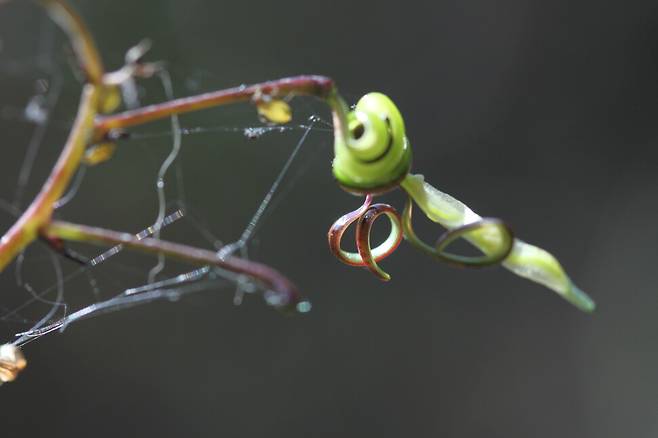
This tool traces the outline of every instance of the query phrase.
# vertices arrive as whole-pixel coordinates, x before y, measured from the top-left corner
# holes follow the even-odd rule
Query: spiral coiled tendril
[[[412,199],[408,199],[402,218],[392,206],[380,203],[372,204],[373,195],[368,193],[362,206],[338,219],[329,229],[328,240],[331,251],[343,263],[353,266],[365,267],[379,278],[387,282],[391,276],[381,269],[377,263],[392,254],[399,245],[403,236],[415,247],[436,259],[461,267],[484,267],[500,263],[507,257],[513,248],[514,238],[512,231],[503,221],[493,218],[484,218],[444,232],[433,246],[424,242],[417,237],[412,224]],[[487,251],[480,256],[465,256],[447,252],[446,248],[457,239],[477,235],[486,238],[489,243]],[[371,249],[370,236],[374,221],[382,215],[387,215],[391,225],[391,231],[387,239],[375,248]],[[347,228],[356,221],[356,253],[343,250],[341,246],[342,237]]]
[[[429,245],[418,238],[412,226],[412,218],[413,204],[412,199],[408,198],[401,221],[405,239],[421,251],[437,259],[458,267],[485,267],[500,263],[510,254],[514,245],[514,236],[510,227],[501,220],[496,218],[483,218],[462,226],[448,230],[441,235],[434,246]],[[467,238],[478,234],[487,239],[489,243],[487,251],[480,256],[464,256],[444,251],[448,246],[459,238]]]
[[[403,236],[400,216],[394,208],[387,204],[372,204],[373,194],[367,194],[363,205],[356,210],[341,216],[330,228],[328,234],[328,243],[333,254],[343,263],[353,266],[364,266],[379,278],[386,281],[391,277],[378,266],[377,262],[389,256],[399,245]],[[372,250],[370,243],[370,233],[375,220],[382,215],[386,215],[391,225],[391,232],[385,241]],[[356,231],[356,241],[357,253],[342,250],[341,244],[342,236],[349,226],[357,220]]]

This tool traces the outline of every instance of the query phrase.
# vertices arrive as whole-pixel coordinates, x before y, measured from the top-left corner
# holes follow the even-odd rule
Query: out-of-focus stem
[[[88,144],[93,131],[93,125],[98,100],[99,88],[90,84],[84,87],[76,119],[65,146],[42,189],[27,209],[10,229],[0,240],[0,272],[28,245],[38,237],[39,229],[50,220],[55,203],[64,193],[79,166],[86,147]]]
[[[18,220],[0,240],[0,272],[28,245],[37,238],[39,230],[51,218],[55,202],[62,196],[79,166],[85,149],[91,139],[102,86],[103,67],[99,53],[89,31],[80,17],[62,0],[38,0],[50,16],[63,30],[68,35],[79,63],[87,75],[89,83],[84,86],[75,122],[64,147],[48,178],[37,196]]]
[[[85,73],[88,81],[93,84],[100,85],[104,74],[104,69],[101,57],[91,34],[81,17],[63,0],[39,0],[39,3],[45,8],[52,20],[56,22],[68,36],[80,66]]]
[[[160,254],[199,265],[209,265],[216,266],[229,271],[250,276],[257,279],[269,289],[266,298],[269,303],[278,308],[294,310],[301,299],[296,286],[283,275],[271,267],[249,260],[233,257],[219,257],[216,252],[153,238],[146,238],[140,239],[132,234],[65,222],[57,221],[52,221],[41,230],[42,234],[50,238],[57,238],[71,241],[122,246],[145,253]]]

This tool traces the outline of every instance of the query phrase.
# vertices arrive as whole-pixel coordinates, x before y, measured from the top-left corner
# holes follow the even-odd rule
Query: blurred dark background
[[[231,288],[188,296],[175,303],[160,302],[88,320],[24,347],[30,366],[17,382],[0,388],[3,436],[304,436],[579,437],[655,437],[658,433],[658,226],[658,5],[654,0],[625,2],[444,0],[384,3],[340,1],[220,2],[206,0],[125,2],[80,0],[73,2],[91,26],[109,68],[120,66],[125,50],[145,36],[155,43],[148,59],[167,60],[177,96],[302,73],[331,75],[350,102],[373,89],[389,94],[401,108],[414,149],[416,171],[481,214],[506,218],[521,238],[554,252],[576,282],[598,302],[594,315],[582,314],[550,291],[499,268],[472,272],[437,264],[405,245],[381,265],[393,275],[385,285],[364,271],[342,265],[326,250],[326,230],[334,219],[357,206],[359,201],[338,189],[330,173],[332,133],[312,130],[278,202],[260,230],[252,255],[288,274],[314,301],[311,314],[285,318],[251,295],[241,307],[233,307]],[[33,3],[16,0],[0,7],[0,38],[2,42],[0,198],[12,201],[21,162],[34,127],[19,115],[52,65],[64,73],[64,86],[25,195],[30,200],[59,152],[81,90],[66,62],[65,40]],[[184,136],[182,162],[187,201],[222,240],[236,240],[302,132],[293,131],[249,141],[239,133],[219,132]],[[60,214],[68,219],[135,232],[152,222],[156,215],[155,175],[172,142],[165,136],[123,143],[112,162],[90,169],[78,196]],[[184,127],[258,125],[253,108],[238,106],[181,117]],[[44,248],[29,251],[26,278],[42,288],[55,280]],[[28,300],[9,269],[0,276],[0,307],[8,309]],[[139,283],[118,269],[98,280],[104,298]],[[67,301],[74,307],[94,299],[87,279],[66,284]],[[191,226],[180,224],[165,230],[168,239],[208,245]],[[326,120],[329,114],[317,101],[295,99],[296,124],[315,112]],[[153,261],[122,254],[116,262],[136,268],[143,283]],[[145,103],[163,100],[161,87],[154,80],[145,84]],[[5,322],[0,328],[3,342],[25,326]],[[143,132],[164,132],[168,123],[145,126]],[[401,208],[403,199],[399,193],[385,198]],[[3,211],[0,224],[6,230],[13,218]],[[424,222],[425,233],[439,232]]]

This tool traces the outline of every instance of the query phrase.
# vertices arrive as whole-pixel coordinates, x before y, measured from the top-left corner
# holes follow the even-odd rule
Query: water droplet
[[[112,129],[106,135],[107,139],[114,141],[131,138],[129,137],[132,135],[128,132],[121,129]]]
[[[243,133],[245,137],[251,140],[253,140],[257,139],[267,132],[266,128],[262,127],[250,127],[244,129]]]
[[[264,293],[264,298],[267,304],[268,304],[274,307],[278,307],[282,305],[284,303],[283,298],[278,292],[270,290],[269,290]]]
[[[47,119],[49,114],[48,110],[46,106],[46,101],[45,96],[39,94],[32,97],[27,104],[24,113],[25,118],[30,121],[39,124],[44,123]]]
[[[312,304],[308,301],[302,301],[297,304],[296,308],[299,313],[309,313],[312,308]]]

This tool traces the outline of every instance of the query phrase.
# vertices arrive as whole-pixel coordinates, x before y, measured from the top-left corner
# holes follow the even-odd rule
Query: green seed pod
[[[403,118],[394,103],[386,96],[380,93],[369,93],[361,98],[355,107],[347,116],[348,132],[346,136],[335,135],[335,157],[333,163],[333,173],[339,183],[345,190],[356,193],[381,193],[395,187],[409,173],[411,164],[411,151],[408,139],[406,138]]]

